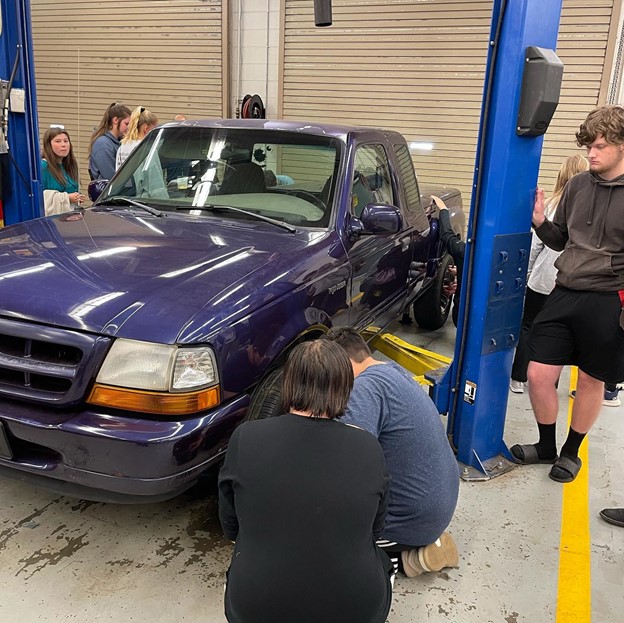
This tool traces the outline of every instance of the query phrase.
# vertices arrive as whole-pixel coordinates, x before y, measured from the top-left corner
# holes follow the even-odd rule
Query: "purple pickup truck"
[[[434,330],[443,324],[449,312],[442,285],[451,260],[438,243],[436,213],[427,214],[430,198],[420,193],[406,140],[398,133],[374,129],[260,120],[211,120],[167,124],[152,131],[131,155],[89,209],[33,220],[0,230],[0,473],[78,497],[115,502],[157,501],[173,497],[188,488],[224,454],[231,431],[243,420],[279,415],[281,367],[294,344],[321,336],[329,327],[382,328],[412,307],[418,324]],[[461,198],[456,190],[441,189],[441,193],[462,228]]]

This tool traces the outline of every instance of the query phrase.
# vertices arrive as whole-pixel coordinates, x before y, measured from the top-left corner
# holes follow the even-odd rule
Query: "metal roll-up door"
[[[561,164],[565,158],[576,153],[585,154],[585,150],[579,150],[575,140],[575,134],[588,113],[597,106],[606,103],[613,51],[619,18],[620,0],[564,0],[557,47],[557,53],[565,65],[560,103],[545,137],[540,170],[540,184],[548,192],[552,190]]]
[[[227,0],[46,0],[31,0],[31,5],[39,120],[41,135],[52,124],[63,124],[71,134],[81,174],[81,188],[85,189],[88,181],[87,156],[91,134],[100,121],[105,109],[113,102],[122,102],[132,109],[140,104],[155,113],[161,122],[171,121],[177,113],[189,117],[227,117],[227,82],[224,78],[227,64],[226,44]]]
[[[427,184],[443,184],[460,187],[467,207],[471,191],[492,6],[492,0],[432,0],[427,2],[371,0],[333,0],[333,27],[314,28],[313,0],[284,0],[282,41],[283,51],[280,97],[280,113],[286,119],[305,119],[383,127],[401,132],[414,147],[412,154],[420,179]],[[558,52],[566,65],[562,102],[546,138],[542,182],[547,188],[552,186],[560,162],[574,146],[574,129],[600,98],[604,64],[613,16],[613,0],[564,0]]]

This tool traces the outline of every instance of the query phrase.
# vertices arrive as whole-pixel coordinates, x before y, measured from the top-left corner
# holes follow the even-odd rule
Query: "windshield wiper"
[[[137,201],[131,198],[123,196],[116,196],[107,198],[95,204],[94,207],[109,205],[117,205],[121,204],[128,205],[142,209],[155,216],[160,217],[164,216],[162,211]]]
[[[284,229],[292,233],[296,233],[296,228],[288,224],[264,215],[227,205],[221,205],[209,204],[202,206],[177,206],[175,210],[195,210],[216,212],[222,210],[231,211],[239,213],[267,222]]]

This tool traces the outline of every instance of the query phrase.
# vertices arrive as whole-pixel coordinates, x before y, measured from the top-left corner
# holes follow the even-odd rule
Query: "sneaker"
[[[621,400],[618,395],[620,389],[616,387],[616,389],[612,391],[604,390],[603,406],[617,407],[621,405]]]
[[[452,537],[449,533],[445,532],[433,543],[418,549],[418,560],[421,566],[425,571],[436,572],[446,567],[457,567],[459,562],[459,556],[457,547]]]
[[[518,394],[524,393],[524,383],[519,381],[513,380],[513,378],[510,382],[510,390],[514,393],[520,393]]]

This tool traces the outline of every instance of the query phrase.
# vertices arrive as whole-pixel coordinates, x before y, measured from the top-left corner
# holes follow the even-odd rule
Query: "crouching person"
[[[225,593],[225,613],[229,623],[385,623],[390,606],[392,565],[388,557],[374,544],[383,528],[387,502],[387,481],[382,450],[377,440],[367,432],[340,422],[354,381],[349,358],[339,346],[326,340],[317,340],[298,345],[292,351],[284,368],[283,399],[286,416],[246,422],[237,428],[232,436],[219,478],[219,515],[225,535],[235,542]]]
[[[458,551],[452,537],[445,531],[451,520],[457,504],[459,485],[459,470],[435,405],[409,373],[396,364],[375,360],[363,338],[354,329],[337,329],[329,332],[326,337],[343,347],[351,361],[355,378],[354,386],[343,421],[359,426],[377,437],[383,450],[390,479],[388,511],[382,538],[376,543],[387,552],[397,569],[410,577],[459,565]]]

